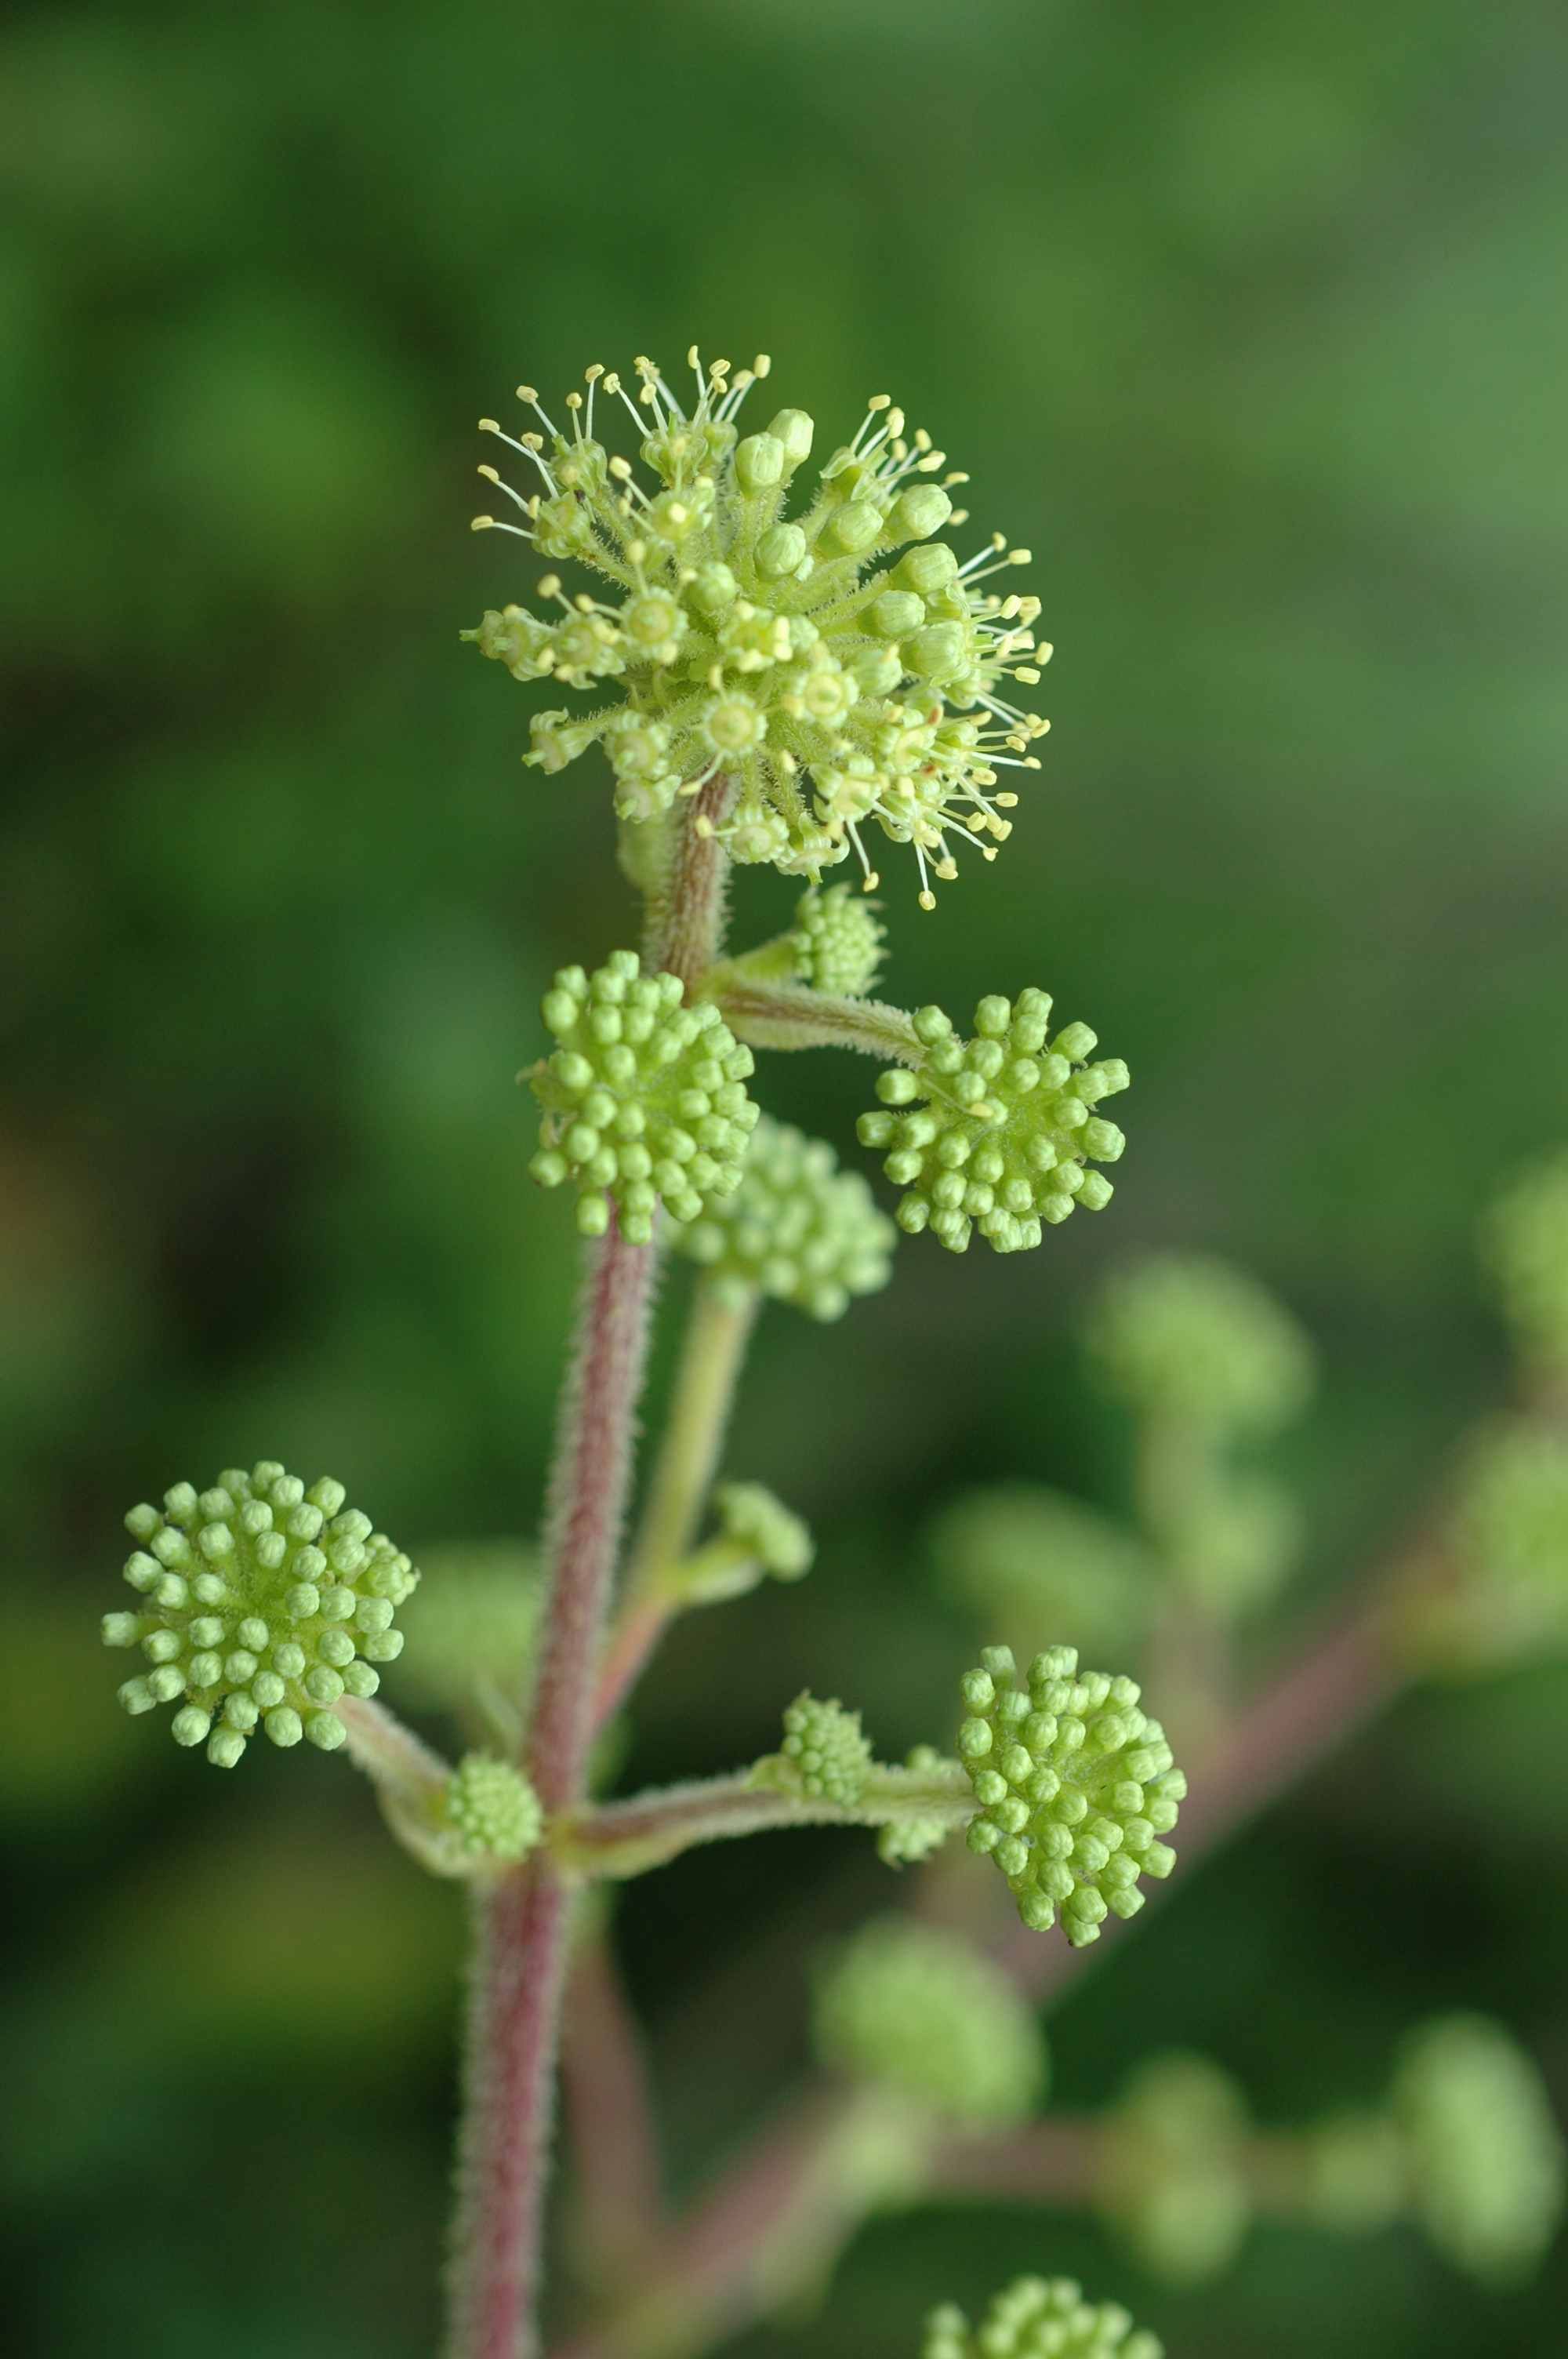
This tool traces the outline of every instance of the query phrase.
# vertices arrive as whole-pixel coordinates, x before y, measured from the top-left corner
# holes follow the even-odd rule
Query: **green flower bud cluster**
[[[1437,2019],[1419,2028],[1406,2045],[1392,2093],[1394,2113],[1404,2138],[1416,2212],[1434,2244],[1461,2269],[1482,2281],[1507,2285],[1529,2274],[1542,2256],[1563,2216],[1565,2149],[1540,2076],[1530,2059],[1501,2026],[1482,2017],[1461,2014]]]
[[[561,1046],[529,1076],[545,1114],[541,1146],[528,1168],[538,1184],[553,1189],[571,1178],[579,1190],[576,1223],[583,1234],[600,1235],[608,1229],[613,1198],[623,1235],[633,1244],[647,1244],[660,1201],[683,1223],[739,1188],[747,1145],[760,1111],[744,1088],[754,1066],[751,1050],[737,1042],[712,1003],[686,1006],[676,976],[644,973],[634,951],[617,951],[590,978],[579,966],[560,970],[543,1002],[543,1019]]]
[[[966,1675],[962,1690],[970,1715],[961,1725],[957,1745],[980,1807],[967,1833],[970,1850],[993,1857],[1012,1889],[1023,1924],[1047,1930],[1060,1918],[1068,1940],[1075,1948],[1094,1940],[1108,1912],[1130,1919],[1144,1905],[1139,1876],[1166,1877],[1176,1854],[1160,1837],[1173,1831],[1186,1788],[1160,1726],[1140,1710],[1140,1689],[1130,1678],[1079,1672],[1076,1648],[1056,1646],[1035,1656],[1022,1687],[1011,1648],[983,1649],[980,1667]]]
[[[1143,1548],[1111,1519],[1076,1499],[1042,1484],[1018,1483],[965,1492],[941,1511],[929,1531],[929,1550],[953,1597],[991,1626],[1022,1623],[1064,1630],[1081,1647],[1118,1647],[1141,1638],[1156,1591],[1154,1569]]]
[[[876,1848],[880,1858],[887,1864],[895,1867],[919,1863],[942,1846],[953,1831],[951,1821],[927,1813],[918,1814],[888,1821],[878,1830]],[[934,1771],[941,1765],[943,1757],[935,1746],[918,1744],[907,1755],[904,1767],[916,1773]]]
[[[1136,2329],[1129,2313],[1117,2303],[1087,2303],[1075,2280],[1021,2277],[994,2298],[977,2329],[956,2305],[944,2305],[928,2316],[921,2359],[1164,2359],[1163,2345],[1151,2332]]]
[[[875,911],[878,906],[852,893],[848,886],[839,883],[824,890],[809,890],[797,904],[794,930],[789,937],[795,976],[812,988],[834,996],[860,997],[871,992],[882,959],[885,930]]]
[[[763,431],[741,436],[737,417],[746,393],[770,372],[766,355],[737,373],[726,360],[703,367],[694,346],[695,399],[685,405],[650,359],[639,358],[636,402],[614,373],[589,368],[586,394],[568,394],[569,429],[558,431],[527,386],[518,394],[538,422],[515,438],[488,418],[480,424],[515,451],[530,474],[525,493],[481,470],[514,505],[515,521],[477,516],[474,528],[512,532],[551,561],[582,563],[616,594],[567,593],[554,572],[539,582],[540,614],[512,603],[463,635],[522,681],[546,679],[608,698],[579,717],[558,709],[535,718],[529,762],[552,774],[601,742],[616,778],[618,812],[634,824],[660,818],[678,791],[726,773],[738,793],[719,830],[732,857],[813,878],[854,851],[869,890],[878,881],[864,840],[870,828],[914,851],[923,906],[932,906],[932,881],[956,875],[956,843],[994,858],[1017,796],[999,784],[1000,771],[1039,769],[1030,747],[1048,724],[1010,700],[1012,680],[1033,688],[1051,649],[1033,636],[1039,601],[989,586],[1029,557],[999,536],[964,562],[935,535],[963,518],[949,493],[965,480],[885,397],[875,397],[853,441],[833,452],[795,515],[785,510],[816,435],[803,410],[781,409]],[[620,400],[632,419],[652,489],[595,434],[596,400]]]
[[[1111,1389],[1141,1414],[1221,1432],[1273,1431],[1298,1415],[1311,1395],[1314,1358],[1309,1340],[1293,1317],[1249,1274],[1213,1256],[1171,1252],[1145,1256],[1116,1275],[1105,1289],[1090,1330],[1090,1344]]]
[[[873,1764],[872,1745],[863,1732],[859,1712],[846,1709],[837,1699],[821,1701],[805,1690],[783,1713],[784,1738],[778,1754],[761,1761],[752,1774],[753,1784],[776,1788],[851,1809],[861,1800]]]
[[[941,2115],[963,2122],[1009,2124],[1027,2118],[1043,2093],[1046,2048],[1032,2011],[1005,1973],[981,1951],[952,1932],[901,1916],[870,1922],[826,1959],[815,1980],[814,2038],[820,2060],[842,2073],[884,2085]]]
[[[537,1796],[528,1779],[510,1763],[490,1755],[476,1752],[466,1755],[451,1774],[445,1798],[445,1820],[469,1854],[506,1864],[519,1862],[538,1844],[544,1827],[543,1812]]]
[[[1041,1241],[1042,1223],[1059,1223],[1078,1205],[1097,1211],[1110,1201],[1112,1184],[1087,1163],[1116,1161],[1125,1146],[1121,1130],[1093,1112],[1100,1100],[1128,1086],[1128,1069],[1119,1059],[1087,1065],[1098,1041],[1087,1025],[1074,1023],[1050,1037],[1050,995],[1029,988],[1013,1003],[997,995],[980,1000],[975,1013],[976,1039],[962,1041],[940,1008],[924,1007],[913,1020],[925,1052],[914,1069],[896,1065],[882,1073],[875,1086],[884,1110],[861,1115],[857,1130],[862,1145],[886,1152],[887,1177],[905,1190],[895,1214],[902,1228],[914,1234],[928,1228],[950,1251],[966,1251],[975,1227],[1000,1253],[1033,1247]]]
[[[1173,2283],[1192,2285],[1217,2275],[1232,2263],[1249,2225],[1253,2205],[1245,2165],[1249,2127],[1246,2100],[1238,2083],[1216,2063],[1196,2054],[1173,2052],[1152,2058],[1132,2076],[1106,2126],[1098,2195],[1102,2210],[1143,2268]]]
[[[814,1559],[814,1544],[809,1527],[766,1487],[755,1483],[734,1482],[719,1485],[713,1500],[724,1538],[774,1578],[788,1581],[800,1579],[809,1571]]]
[[[679,1250],[704,1267],[721,1298],[740,1307],[757,1290],[824,1321],[839,1318],[854,1297],[879,1290],[888,1281],[897,1230],[876,1205],[862,1177],[840,1170],[831,1147],[764,1115],[756,1124],[738,1188],[725,1201],[714,1201],[672,1240]]]
[[[124,1566],[124,1578],[140,1601],[136,1610],[106,1614],[101,1628],[106,1645],[139,1648],[150,1668],[120,1686],[119,1701],[132,1714],[177,1702],[171,1732],[182,1746],[205,1745],[209,1760],[224,1768],[237,1764],[257,1728],[280,1747],[307,1740],[325,1751],[342,1745],[348,1731],[333,1708],[342,1697],[367,1698],[379,1687],[377,1665],[395,1659],[404,1644],[393,1617],[420,1578],[407,1559],[357,1510],[345,1510],[343,1485],[327,1477],[307,1487],[274,1461],[226,1471],[201,1494],[183,1482],[166,1492],[162,1510],[142,1504],[126,1515],[125,1526],[139,1545]]]
[[[1519,1418],[1500,1421],[1479,1436],[1469,1453],[1459,1484],[1447,1581],[1411,1593],[1402,1635],[1422,1667],[1460,1675],[1487,1672],[1539,1648],[1560,1646],[1568,1633],[1568,1440],[1552,1427]]]
[[[1483,1252],[1507,1315],[1519,1333],[1530,1358],[1549,1372],[1568,1372],[1568,1149],[1561,1149],[1525,1170],[1493,1207],[1483,1228]]]

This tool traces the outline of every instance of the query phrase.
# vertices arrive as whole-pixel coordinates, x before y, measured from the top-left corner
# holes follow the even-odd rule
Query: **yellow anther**
[[[498,420],[484,416],[478,420],[479,430],[498,434],[501,430]]]
[[[501,480],[497,472],[492,466],[486,464],[480,464],[476,471],[480,476],[499,486]]]
[[[493,528],[494,519],[487,515],[475,516],[470,522],[470,530],[476,531]]]
[[[516,389],[516,397],[525,403],[532,404],[538,399],[536,387],[521,384]]]

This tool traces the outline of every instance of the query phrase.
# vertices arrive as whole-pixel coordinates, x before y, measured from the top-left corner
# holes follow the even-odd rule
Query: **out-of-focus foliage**
[[[17,2342],[141,2359],[410,2359],[434,2343],[460,1903],[406,1865],[341,1761],[254,1759],[240,1794],[115,1709],[92,1617],[120,1557],[119,1508],[180,1465],[330,1462],[427,1569],[440,1542],[534,1532],[575,1263],[568,1207],[526,1182],[535,1125],[513,1077],[546,1049],[535,1010],[553,970],[630,940],[604,779],[523,770],[531,691],[460,647],[457,632],[535,582],[503,540],[468,536],[478,415],[638,351],[773,351],[776,395],[844,431],[887,388],[966,456],[977,541],[997,522],[1034,548],[1054,726],[1003,859],[917,913],[890,879],[885,993],[908,1006],[1045,986],[1128,1057],[1135,1143],[1103,1219],[1067,1223],[1022,1261],[901,1246],[895,1283],[830,1332],[767,1308],[729,1459],[812,1521],[818,1571],[677,1628],[637,1704],[628,1778],[730,1767],[775,1744],[781,1697],[850,1693],[888,1756],[939,1730],[977,1634],[923,1558],[925,1520],[961,1488],[1030,1480],[1128,1518],[1129,1433],[1085,1375],[1076,1320],[1107,1262],[1134,1245],[1221,1252],[1280,1290],[1322,1348],[1323,1396],[1283,1464],[1309,1504],[1308,1598],[1401,1527],[1505,1372],[1469,1240],[1498,1178],[1567,1136],[1560,592],[1568,541],[1560,422],[1568,179],[1561,130],[1568,26],[1543,0],[1100,8],[1084,0],[682,0],[581,11],[34,0],[0,36],[0,618],[13,765],[0,988],[11,1080],[0,1136],[0,1493],[9,1549],[0,1805],[26,1904],[9,1998]],[[1265,2122],[1364,2102],[1411,2021],[1475,2006],[1518,2031],[1564,2106],[1563,1672],[1548,1662],[1411,1705],[1079,1984],[1051,2026],[1062,2104],[1100,2104],[1153,2049],[1196,2046],[1238,2072]],[[1024,2267],[1114,2290],[1184,2359],[1358,2347],[1408,2359],[1549,2348],[1568,2302],[1561,2256],[1500,2307],[1399,2234],[1343,2250],[1263,2228],[1230,2277],[1174,2299],[1076,2222],[969,2206],[878,2224],[789,2348],[905,2359],[931,2302],[983,2303]],[[759,2112],[802,2060],[810,1950],[900,1893],[866,1841],[802,1836],[683,1861],[625,1899],[622,1939],[683,2175]],[[852,1135],[869,1069],[817,1056],[761,1060],[762,1102],[872,1174]],[[738,947],[789,927],[799,892],[755,875],[737,893]],[[429,1571],[386,1693],[412,1709]]]

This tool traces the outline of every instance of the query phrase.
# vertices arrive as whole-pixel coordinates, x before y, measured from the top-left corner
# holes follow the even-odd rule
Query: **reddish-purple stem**
[[[528,2359],[536,2346],[542,2227],[569,1932],[570,1896],[545,1856],[540,1855],[495,1883],[479,1901],[466,2051],[456,2226],[450,2272],[449,2359]],[[524,1760],[547,1813],[568,1810],[585,1795],[597,1665],[624,1520],[655,1269],[655,1247],[629,1245],[613,1222],[593,1257],[565,1393],[550,1496],[546,1549],[550,1582],[544,1646]],[[723,915],[727,857],[710,829],[728,805],[730,782],[718,777],[697,796],[672,848],[670,875],[651,951],[652,963],[692,984],[716,957]]]

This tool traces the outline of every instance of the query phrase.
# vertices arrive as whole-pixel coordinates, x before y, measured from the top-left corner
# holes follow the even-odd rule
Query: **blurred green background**
[[[808,1513],[823,1538],[815,1578],[684,1629],[639,1708],[632,1777],[719,1768],[764,1749],[795,1686],[850,1695],[886,1750],[946,1732],[968,1630],[931,1577],[921,1527],[955,1484],[1030,1474],[1121,1505],[1127,1440],[1083,1375],[1076,1320],[1109,1258],[1139,1240],[1214,1246],[1265,1275],[1320,1336],[1328,1381],[1291,1465],[1313,1502],[1312,1581],[1347,1579],[1433,1489],[1456,1432],[1506,1382],[1505,1353],[1473,1273],[1473,1215],[1516,1158],[1566,1134],[1563,621],[1568,19],[1546,0],[1103,6],[1082,0],[704,0],[492,12],[298,0],[225,9],[23,5],[0,49],[0,393],[5,699],[16,741],[1,996],[13,1080],[0,1138],[8,1658],[0,1803],[21,1909],[5,2017],[27,2332],[49,2353],[399,2359],[433,2346],[460,1910],[386,1846],[366,1794],[340,1765],[254,1754],[232,1787],[116,1709],[94,1617],[115,1595],[129,1501],[258,1454],[337,1473],[407,1549],[533,1527],[573,1276],[567,1211],[524,1179],[532,1125],[514,1087],[550,969],[629,938],[601,777],[522,771],[530,696],[458,646],[458,628],[528,585],[506,542],[468,538],[478,414],[639,351],[773,352],[777,397],[813,408],[829,442],[886,388],[972,470],[974,521],[1033,545],[1054,731],[1010,847],[921,917],[890,859],[891,996],[948,1005],[1039,981],[1134,1068],[1117,1205],[1018,1265],[905,1245],[894,1287],[831,1335],[770,1312],[729,1459]],[[1190,2039],[1240,2071],[1265,2119],[1368,2094],[1409,2022],[1458,2003],[1502,2014],[1568,2100],[1562,1668],[1404,1707],[1077,1985],[1052,2027],[1064,2099],[1097,2103],[1146,2049]],[[1542,2353],[1561,2338],[1568,2271],[1489,2301],[1400,2234],[1351,2248],[1274,2230],[1213,2290],[1150,2288],[1080,2221],[930,2209],[860,2237],[825,2310],[749,2336],[746,2355],[909,2353],[925,2305],[1056,2266],[1122,2292],[1181,2358]],[[886,1897],[868,1845],[784,1838],[683,1864],[633,1894],[621,1931],[684,2177],[798,2069],[809,1945]],[[847,1147],[868,1072],[819,1057],[766,1070],[768,1102]],[[741,931],[781,923],[791,888],[745,877]]]

